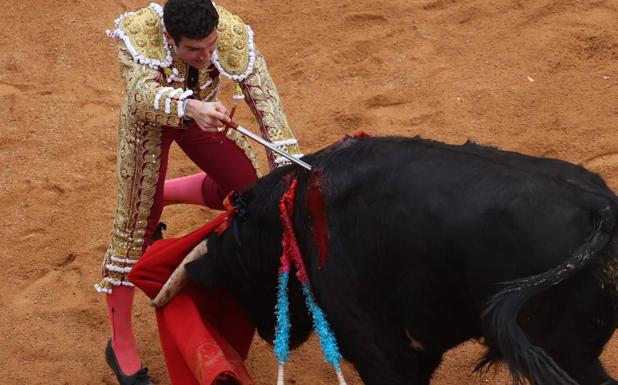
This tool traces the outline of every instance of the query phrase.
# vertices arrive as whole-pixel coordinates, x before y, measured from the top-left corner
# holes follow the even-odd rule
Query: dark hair
[[[214,6],[210,0],[168,0],[164,7],[163,16],[166,30],[178,45],[183,37],[198,40],[204,39],[212,33],[217,26],[219,17],[217,12]]]

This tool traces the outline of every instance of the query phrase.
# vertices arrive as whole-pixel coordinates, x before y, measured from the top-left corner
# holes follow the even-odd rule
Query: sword
[[[235,121],[231,121],[225,125],[235,130],[250,138],[271,150],[293,162],[298,165],[310,171],[313,170],[311,166],[305,162],[295,157],[264,139],[245,128],[239,125]]]

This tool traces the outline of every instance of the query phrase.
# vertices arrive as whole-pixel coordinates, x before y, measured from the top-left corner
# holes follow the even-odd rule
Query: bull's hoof
[[[117,378],[120,385],[153,385],[147,373],[148,369],[143,367],[136,373],[130,376],[125,375],[121,370],[112,347],[111,338],[107,344],[105,351],[105,355],[106,361],[115,374]]]

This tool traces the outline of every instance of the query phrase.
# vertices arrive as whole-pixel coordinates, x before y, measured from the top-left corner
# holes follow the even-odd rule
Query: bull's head
[[[276,324],[275,311],[277,292],[279,259],[281,255],[281,225],[278,220],[277,207],[267,207],[262,204],[256,204],[254,194],[249,193],[245,195],[247,202],[247,214],[245,219],[235,214],[228,229],[220,235],[214,232],[208,237],[207,253],[197,260],[187,265],[189,279],[201,285],[208,287],[218,286],[227,288],[249,314],[256,326],[260,336],[272,344]],[[311,330],[311,319],[308,315],[300,285],[291,279],[289,286],[290,318],[292,327],[290,343],[292,347],[298,346],[308,338]]]

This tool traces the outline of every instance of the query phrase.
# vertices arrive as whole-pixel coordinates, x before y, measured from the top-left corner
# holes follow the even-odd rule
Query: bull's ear
[[[223,282],[222,278],[223,276],[222,266],[217,262],[218,258],[209,253],[194,261],[186,264],[185,266],[189,280],[206,287],[221,286]]]

